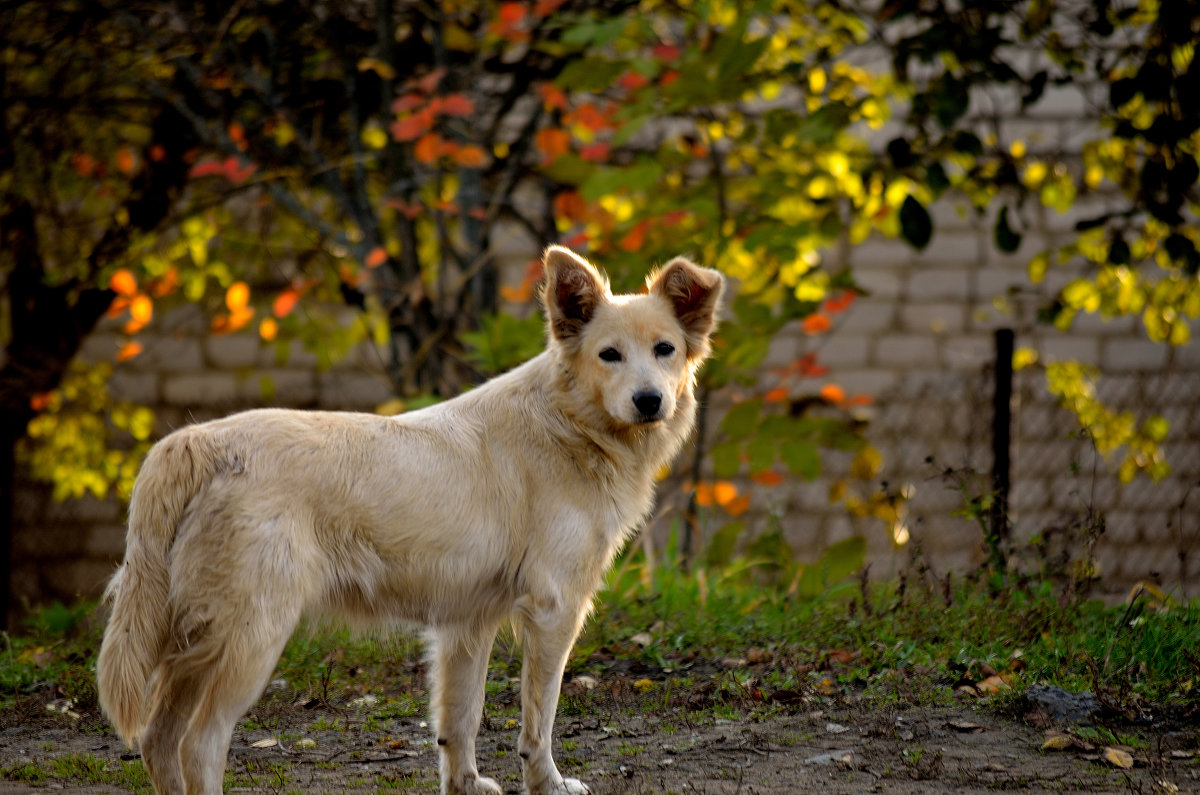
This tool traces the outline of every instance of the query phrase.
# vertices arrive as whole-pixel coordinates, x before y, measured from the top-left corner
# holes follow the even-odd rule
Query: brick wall
[[[1084,198],[1066,214],[1030,206],[1023,214],[1025,236],[1018,252],[1000,255],[992,245],[993,216],[978,217],[950,199],[931,207],[937,233],[928,249],[918,254],[899,241],[875,238],[830,256],[832,265],[850,264],[870,296],[857,301],[829,335],[810,339],[797,325],[773,341],[766,367],[779,367],[814,349],[846,392],[871,394],[869,440],[884,453],[883,480],[909,494],[909,533],[936,571],[965,570],[983,557],[980,531],[955,513],[963,499],[939,473],[943,467],[989,472],[994,330],[1014,328],[1019,346],[1034,347],[1045,359],[1078,358],[1102,369],[1101,394],[1123,409],[1164,414],[1172,424],[1167,452],[1176,470],[1164,483],[1121,486],[1074,431],[1073,420],[1048,397],[1037,371],[1020,372],[1015,382],[1011,514],[1017,538],[1065,534],[1089,506],[1103,512],[1106,526],[1096,549],[1105,586],[1118,589],[1149,575],[1196,592],[1200,546],[1200,400],[1200,351],[1196,343],[1174,350],[1146,342],[1138,321],[1081,317],[1067,334],[1036,325],[1035,308],[1077,272],[1053,270],[1042,285],[1031,286],[1025,273],[1029,257],[1071,235],[1075,222],[1105,208],[1105,198]],[[391,396],[379,353],[366,345],[336,367],[322,372],[313,356],[296,347],[283,365],[250,334],[210,338],[199,312],[183,308],[155,322],[142,355],[121,367],[112,382],[115,394],[156,406],[160,432],[256,405],[369,410]],[[19,599],[43,601],[96,595],[123,552],[123,509],[114,503],[89,499],[58,505],[50,501],[44,488],[25,483],[17,495],[14,592]],[[847,457],[826,453],[826,474],[812,483],[796,481],[771,489],[743,483],[755,495],[751,531],[778,525],[801,559],[814,559],[824,547],[855,533],[867,538],[874,573],[886,574],[907,561],[909,547],[896,549],[878,521],[852,518],[828,501],[829,487],[846,472]],[[1076,147],[1091,130],[1089,89],[1050,88],[1040,103],[1021,113],[1015,89],[993,91],[972,100],[981,131],[1004,141],[1025,140],[1031,151]],[[516,234],[497,241],[510,283],[516,283],[540,244]],[[85,356],[111,359],[119,343],[114,329],[104,329],[88,340]],[[714,427],[729,396],[713,396]],[[273,385],[273,399],[263,401],[263,378]],[[716,515],[705,522],[709,533],[722,523]],[[681,503],[677,489],[664,495],[670,504]],[[985,475],[973,482],[986,490]]]

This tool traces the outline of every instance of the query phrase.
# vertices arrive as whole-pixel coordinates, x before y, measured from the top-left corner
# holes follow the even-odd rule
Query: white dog
[[[523,643],[521,755],[525,787],[531,793],[587,793],[580,781],[562,778],[551,756],[551,735],[565,661],[610,562],[651,508],[655,473],[675,456],[693,427],[695,373],[707,355],[723,281],[719,273],[676,258],[648,279],[645,294],[614,296],[596,268],[566,249],[552,246],[545,254],[548,348],[534,359],[462,396],[423,410],[388,418],[371,414],[260,410],[181,429],[156,444],[143,465],[131,502],[126,557],[107,590],[113,608],[97,663],[100,702],[122,739],[138,742],[156,792],[219,795],[234,724],[260,695],[301,615],[340,619],[358,627],[385,628],[416,622],[430,627],[433,680],[431,706],[440,756],[441,790],[448,793],[500,793],[500,786],[477,772],[475,750],[490,651],[499,624],[512,619]]]

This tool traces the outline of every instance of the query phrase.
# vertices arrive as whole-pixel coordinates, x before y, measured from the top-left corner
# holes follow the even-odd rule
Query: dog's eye
[[[603,361],[610,362],[618,362],[622,360],[622,356],[620,352],[615,349],[610,347],[605,349],[600,352],[599,356]]]
[[[675,347],[671,344],[667,342],[661,342],[655,345],[654,350],[655,355],[659,357],[665,357],[670,355],[675,352]]]

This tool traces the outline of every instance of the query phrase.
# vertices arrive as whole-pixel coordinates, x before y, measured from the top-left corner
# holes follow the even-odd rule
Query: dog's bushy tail
[[[138,738],[149,717],[151,678],[169,640],[171,613],[169,598],[169,557],[179,523],[189,502],[212,477],[220,457],[210,438],[186,428],[162,440],[148,454],[132,493],[125,559],[106,589],[105,600],[112,608],[97,660],[97,680],[100,705],[121,738],[131,744]]]

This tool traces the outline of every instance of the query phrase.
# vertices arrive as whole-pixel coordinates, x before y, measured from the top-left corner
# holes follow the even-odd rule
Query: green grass
[[[1134,709],[1145,704],[1195,704],[1200,696],[1200,599],[1156,611],[1148,600],[1108,608],[1097,602],[1064,601],[1055,584],[1009,582],[999,589],[985,577],[935,583],[919,577],[874,583],[849,580],[829,585],[818,598],[804,597],[795,589],[787,568],[738,561],[717,571],[690,571],[673,561],[652,570],[636,553],[618,562],[572,655],[568,670],[605,677],[606,667],[621,657],[642,661],[653,676],[644,682],[636,675],[623,708],[653,715],[709,682],[716,684],[705,705],[712,719],[732,716],[766,692],[791,690],[822,695],[854,691],[881,704],[948,704],[953,681],[981,681],[989,671],[1001,671],[1019,691],[1023,683],[1042,682],[1075,691],[1087,689]],[[278,731],[278,712],[302,696],[342,708],[359,695],[372,694],[379,702],[361,714],[369,729],[385,731],[389,721],[420,719],[428,709],[421,644],[415,637],[360,638],[345,631],[308,628],[289,642],[274,677],[283,681],[280,691],[252,709],[242,726]],[[76,710],[96,713],[93,667],[100,629],[87,610],[52,608],[52,621],[36,617],[22,634],[7,636],[0,652],[0,705],[12,709],[49,681],[73,700]],[[507,632],[498,643],[488,687],[488,714],[499,723],[518,714],[519,700],[507,678],[519,671],[520,650]],[[607,696],[600,692],[564,698],[563,711],[575,715],[593,710]],[[347,723],[323,717],[314,729],[344,729]],[[706,674],[694,678],[688,670],[699,663]],[[724,665],[726,659],[750,661],[750,666]]]

